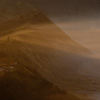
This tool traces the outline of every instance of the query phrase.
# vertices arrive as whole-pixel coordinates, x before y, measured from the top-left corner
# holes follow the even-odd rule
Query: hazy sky
[[[76,21],[61,23],[57,22],[59,23],[56,22],[58,26],[64,30],[66,34],[67,34],[73,39],[82,45],[90,50],[98,56],[100,57],[100,20],[92,19],[94,20],[88,20]]]
[[[100,57],[100,17],[100,1],[98,0],[61,0],[53,0],[49,1],[47,0],[43,0],[39,1],[37,0],[37,3],[43,12],[55,23],[68,35],[73,39],[82,45],[90,50],[98,56]],[[42,1],[43,3],[40,2]]]

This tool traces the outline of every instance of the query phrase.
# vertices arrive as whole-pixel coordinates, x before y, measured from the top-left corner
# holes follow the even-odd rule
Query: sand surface
[[[95,100],[99,100],[100,82],[100,70],[99,66],[100,64],[99,59],[95,58],[93,58],[94,56],[91,51],[81,45],[73,40],[67,35],[68,33],[65,34],[60,28],[51,21],[42,13],[34,8],[30,3],[23,0],[20,2],[16,0],[15,1],[11,0],[11,1],[13,5],[12,7],[11,3],[6,0],[3,1],[1,0],[1,6],[2,10],[0,12],[1,12],[0,21],[1,19],[0,28],[0,65],[1,63],[0,69],[0,73],[1,77],[0,82],[1,87],[4,87],[5,89],[2,88],[2,94],[1,98],[4,98],[4,100],[11,99],[9,100],[16,98],[18,100],[20,99],[16,97],[16,95],[21,95],[21,100],[25,98],[26,100],[33,99],[37,100],[41,98],[44,100],[64,100],[77,100],[77,96],[80,100],[90,100],[94,99]],[[14,86],[15,90],[17,86],[19,90],[18,94],[16,93],[17,91],[10,88],[13,88]],[[9,91],[15,91],[12,97]],[[9,93],[8,95],[4,94],[6,90],[6,88]],[[40,81],[37,80],[41,80],[43,82],[42,87],[40,83]],[[27,95],[26,97],[23,97],[22,93]],[[4,9],[5,7],[9,7],[9,10]],[[41,87],[43,88],[43,94],[41,94],[42,90],[41,91]],[[45,93],[47,90],[50,92],[45,95]],[[25,81],[27,83],[24,87],[23,85]],[[71,27],[67,23],[67,27]],[[45,88],[44,84],[48,85]],[[76,97],[71,95],[71,94],[76,95]],[[55,86],[57,86],[60,88],[55,88]],[[9,85],[9,88],[5,86]],[[40,94],[38,98],[37,94]],[[32,95],[36,95],[36,97],[35,96],[33,97]],[[37,87],[40,87],[40,88],[37,89]],[[22,87],[22,91],[20,90]],[[25,78],[25,80],[22,79]],[[36,91],[33,90],[36,89]],[[25,6],[28,5],[27,7]],[[31,70],[31,75],[30,73]],[[16,83],[17,80],[17,85]],[[35,81],[35,86],[34,84]],[[54,93],[56,92],[57,94]]]
[[[99,79],[98,77],[96,81],[95,78],[99,76],[99,69],[98,65],[99,63],[98,59],[94,59],[91,57],[92,53],[88,50],[77,43],[75,42],[69,37],[60,29],[54,24],[44,15],[40,12],[34,11],[35,12],[27,13],[17,18],[9,21],[5,23],[0,27],[1,33],[1,37],[0,42],[1,40],[0,48],[1,46],[1,52],[3,52],[12,57],[25,66],[27,65],[27,68],[30,70],[36,69],[40,75],[41,75],[47,80],[58,86],[62,89],[66,90],[69,93],[73,94],[77,96],[81,99],[85,100],[88,96],[86,95],[87,91],[90,96],[93,92],[95,88],[96,91],[99,91]],[[98,69],[94,70],[96,66],[97,68]],[[92,69],[92,70],[89,69],[93,68]],[[95,75],[92,74],[94,73]]]

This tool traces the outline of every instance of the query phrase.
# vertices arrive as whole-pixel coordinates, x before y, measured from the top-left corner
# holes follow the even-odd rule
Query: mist
[[[98,0],[68,0],[56,1],[56,0],[48,2],[48,0],[42,0],[43,3],[39,3],[41,2],[39,1],[36,2],[39,8],[41,8],[44,13],[57,25],[68,35],[74,40],[78,43],[85,47],[95,54],[95,57],[100,58],[100,37],[100,18],[100,1]]]

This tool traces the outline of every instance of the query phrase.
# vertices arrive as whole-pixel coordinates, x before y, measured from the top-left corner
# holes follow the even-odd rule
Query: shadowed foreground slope
[[[29,59],[27,55],[24,52],[20,51],[23,47],[21,47],[25,45],[21,45],[21,42],[14,41],[10,42],[9,41],[5,41],[0,43],[0,78],[0,100],[41,100],[39,99],[44,100],[79,100],[78,98],[72,95],[67,93],[63,90],[61,90],[56,86],[48,81],[44,78],[37,72],[37,68],[35,68],[40,66],[37,66],[35,60],[34,61],[34,62]],[[35,56],[34,54],[33,56]]]

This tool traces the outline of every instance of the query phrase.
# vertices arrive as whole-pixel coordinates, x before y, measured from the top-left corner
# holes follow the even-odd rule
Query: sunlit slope
[[[53,23],[44,15],[38,11],[37,10],[29,13],[27,13],[22,15],[18,17],[15,18],[17,19],[9,20],[9,21],[5,23],[0,26],[0,36],[3,37],[1,36],[6,36],[11,34],[10,38],[15,38],[28,42],[36,44],[43,45],[49,47],[63,50],[80,54],[86,53],[89,54],[89,51],[78,44],[76,43],[70,38],[59,28]]]

